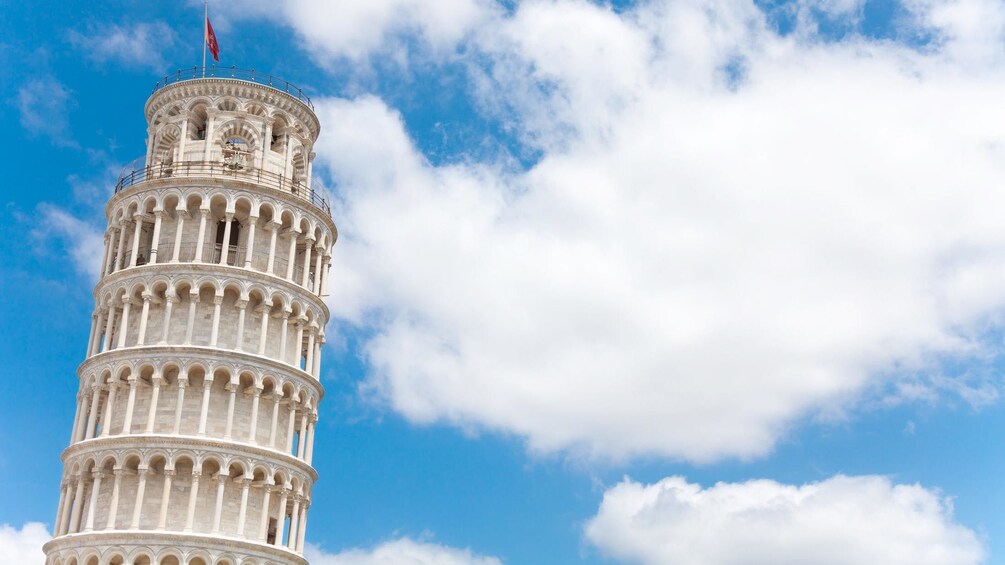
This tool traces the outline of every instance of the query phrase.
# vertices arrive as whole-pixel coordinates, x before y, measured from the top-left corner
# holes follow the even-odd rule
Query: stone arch
[[[154,147],[154,158],[151,164],[167,166],[173,164],[177,159],[177,152],[181,135],[181,130],[176,124],[169,124],[161,128],[157,135]]]

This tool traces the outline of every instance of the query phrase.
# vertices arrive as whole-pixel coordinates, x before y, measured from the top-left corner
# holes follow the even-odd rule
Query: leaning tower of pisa
[[[252,71],[210,69],[175,73],[157,84],[145,107],[148,130],[147,154],[141,168],[123,175],[106,207],[105,253],[94,295],[96,305],[85,359],[79,367],[76,416],[68,447],[62,454],[64,469],[53,539],[44,546],[47,565],[304,565],[304,541],[316,472],[311,466],[317,407],[324,391],[319,381],[320,354],[329,313],[324,302],[331,247],[338,236],[326,200],[311,187],[312,148],[320,129],[311,101],[290,83]]]

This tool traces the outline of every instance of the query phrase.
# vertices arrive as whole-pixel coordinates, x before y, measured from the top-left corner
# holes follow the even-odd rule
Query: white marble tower
[[[311,188],[312,149],[320,129],[310,101],[296,86],[260,73],[230,69],[192,69],[164,78],[145,105],[149,139],[143,168],[123,175],[106,207],[105,255],[94,295],[96,303],[86,357],[78,370],[80,386],[70,445],[62,454],[64,471],[53,540],[45,544],[46,565],[304,565],[304,540],[316,471],[311,466],[317,408],[324,392],[319,381],[320,354],[329,313],[324,302],[331,248],[338,236],[327,201]]]

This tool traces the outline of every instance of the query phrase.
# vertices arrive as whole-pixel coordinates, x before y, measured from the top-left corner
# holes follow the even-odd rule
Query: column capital
[[[101,478],[108,476],[108,473],[104,472],[104,471],[99,469],[99,470],[92,471],[92,478],[96,480],[100,477]]]
[[[244,309],[248,306],[249,302],[249,298],[241,297],[236,303],[239,309]]]
[[[213,297],[213,301],[214,305],[221,305],[224,297],[221,295],[216,295]]]
[[[166,468],[162,471],[165,476],[169,476],[172,477],[176,476],[176,472],[175,469],[171,468],[171,469]]]
[[[271,313],[272,305],[270,304],[263,303],[256,307],[254,311],[259,314],[268,314],[270,311]]]

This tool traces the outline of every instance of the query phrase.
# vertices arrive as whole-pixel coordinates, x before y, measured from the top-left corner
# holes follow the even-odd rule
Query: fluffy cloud
[[[48,541],[51,537],[43,524],[31,522],[23,525],[20,530],[6,524],[0,524],[0,565],[42,565],[45,559],[41,549],[43,544]]]
[[[502,565],[497,558],[474,555],[470,550],[463,550],[436,544],[415,541],[405,537],[395,540],[386,542],[371,549],[353,549],[334,554],[327,553],[314,546],[309,546],[306,555],[310,562],[316,565]]]
[[[823,565],[971,565],[984,562],[985,549],[972,531],[953,522],[951,501],[918,485],[893,485],[887,478],[871,476],[857,477],[838,476],[821,482],[796,487],[765,480],[735,484],[723,483],[704,489],[679,477],[667,478],[650,486],[627,480],[607,491],[597,514],[586,526],[586,538],[605,553],[627,563],[709,565],[769,565],[807,563]]]
[[[472,66],[478,107],[513,130],[543,157],[530,170],[514,172],[491,162],[432,167],[414,147],[397,114],[375,98],[318,101],[325,133],[317,154],[340,187],[339,228],[331,303],[336,316],[373,332],[364,350],[373,370],[367,385],[413,422],[441,421],[526,437],[532,449],[618,458],[652,454],[698,460],[762,455],[798,418],[846,407],[868,390],[909,379],[916,398],[938,374],[939,359],[987,354],[982,335],[1005,302],[1005,226],[997,212],[1005,206],[1005,149],[1002,68],[954,39],[968,1],[917,9],[921,25],[941,39],[925,48],[854,36],[836,43],[803,33],[779,37],[753,3],[652,2],[620,13],[585,2],[530,2],[480,31],[473,46],[488,63]]]
[[[84,51],[84,55],[99,63],[115,61],[131,67],[146,68],[156,72],[163,72],[170,70],[163,54],[175,44],[175,34],[172,28],[162,21],[129,23],[120,25],[108,23],[90,26],[85,32],[73,30],[69,33],[69,40],[72,45]]]

